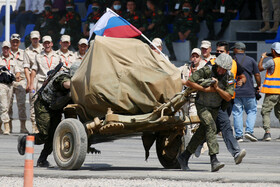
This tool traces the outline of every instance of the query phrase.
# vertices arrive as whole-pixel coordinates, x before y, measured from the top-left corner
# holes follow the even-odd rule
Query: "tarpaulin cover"
[[[74,103],[82,105],[85,109],[87,114],[91,117],[104,117],[109,107],[115,112],[113,113],[132,115],[152,112],[154,108],[171,99],[176,93],[180,92],[182,88],[179,70],[171,63],[158,54],[151,50],[149,46],[141,41],[136,39],[106,37],[96,36],[94,43],[90,48],[83,60],[81,65],[74,75],[71,80],[71,93]]]

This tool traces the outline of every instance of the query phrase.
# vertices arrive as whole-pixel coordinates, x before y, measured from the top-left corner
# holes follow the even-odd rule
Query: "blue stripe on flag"
[[[265,80],[276,81],[280,81],[280,78],[265,78]]]
[[[270,85],[263,85],[263,87],[270,88],[280,88],[280,86]]]

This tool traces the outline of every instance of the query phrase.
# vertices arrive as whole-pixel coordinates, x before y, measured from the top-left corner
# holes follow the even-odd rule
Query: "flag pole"
[[[139,33],[140,32],[142,37],[148,41],[158,52],[159,50],[159,52],[165,59],[169,61],[169,59],[164,55],[160,49],[157,49],[159,48],[155,46],[144,34],[133,26],[131,28],[135,30],[135,31]],[[117,16],[121,18],[123,17],[120,16],[115,12],[109,8],[108,9],[107,7],[106,12],[109,11],[111,12]],[[127,25],[131,25],[127,20],[123,19],[121,19],[129,24]]]

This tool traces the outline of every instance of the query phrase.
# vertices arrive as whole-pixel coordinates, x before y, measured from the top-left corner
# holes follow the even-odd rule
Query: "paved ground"
[[[191,171],[186,172],[179,170],[171,170],[163,169],[156,156],[155,147],[152,147],[150,157],[147,162],[144,159],[144,151],[140,137],[135,137],[118,140],[113,142],[97,144],[95,147],[103,152],[99,155],[88,154],[84,163],[81,169],[77,171],[69,171],[61,170],[57,167],[49,169],[34,167],[34,177],[82,179],[98,179],[102,178],[109,179],[136,179],[141,180],[145,179],[158,180],[171,180],[186,182],[186,181],[207,183],[207,182],[224,183],[231,184],[238,183],[244,185],[243,183],[255,184],[272,183],[280,185],[280,142],[274,141],[280,134],[280,129],[274,127],[272,134],[273,141],[269,142],[258,141],[253,143],[248,141],[240,144],[241,147],[246,149],[247,155],[244,159],[243,163],[239,165],[235,165],[233,159],[225,147],[225,144],[219,136],[220,152],[218,156],[219,160],[226,163],[226,167],[216,173],[211,173],[210,170],[209,156],[202,154],[200,158],[192,157],[190,160],[190,165]],[[0,135],[0,141],[2,142],[0,146],[0,177],[18,177],[22,180],[24,169],[24,156],[20,156],[17,152],[16,148],[19,129],[19,120],[14,121],[14,133],[9,136]],[[255,128],[255,135],[261,140],[264,131],[260,128]],[[35,146],[35,152],[34,157],[35,163],[43,146]],[[54,165],[56,165],[52,155],[48,160]],[[27,128],[31,130],[31,125],[29,121]],[[0,183],[6,178],[0,178]]]

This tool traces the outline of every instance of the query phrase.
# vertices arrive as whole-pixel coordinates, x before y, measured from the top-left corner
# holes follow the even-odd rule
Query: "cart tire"
[[[185,147],[185,142],[184,137],[180,136],[177,136],[170,147],[172,148],[163,150],[165,146],[165,141],[167,137],[168,136],[158,136],[156,140],[156,150],[159,162],[160,162],[162,166],[166,169],[180,169],[180,166],[177,160],[177,156],[182,153]],[[172,151],[168,153],[166,151]],[[164,151],[167,154],[163,154]]]
[[[59,168],[63,169],[74,170],[79,169],[83,163],[85,159],[87,151],[88,145],[87,132],[86,134],[85,128],[82,123],[78,120],[73,118],[69,118],[60,122],[55,132],[53,142],[53,153],[55,161]]]

